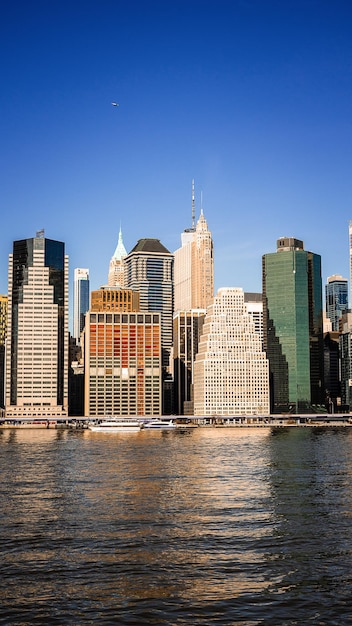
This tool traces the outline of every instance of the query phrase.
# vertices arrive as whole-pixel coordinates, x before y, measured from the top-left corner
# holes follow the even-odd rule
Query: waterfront
[[[351,491],[352,465],[352,432],[350,428],[193,429],[187,432],[145,432],[115,435],[78,430],[0,430],[1,520],[1,545],[0,624],[90,624],[227,625],[346,624],[352,621],[350,593],[352,561]]]

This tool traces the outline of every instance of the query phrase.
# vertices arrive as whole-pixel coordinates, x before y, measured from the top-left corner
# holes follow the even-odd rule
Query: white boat
[[[140,431],[143,425],[140,421],[132,419],[124,418],[108,418],[97,424],[92,424],[87,427],[94,432],[136,432]]]
[[[144,429],[148,429],[171,430],[177,428],[177,426],[175,422],[171,419],[172,420],[164,420],[156,419],[151,421],[144,424]]]

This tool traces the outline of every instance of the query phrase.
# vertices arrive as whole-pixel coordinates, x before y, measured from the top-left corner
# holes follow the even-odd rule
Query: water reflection
[[[0,517],[4,531],[2,538],[3,563],[0,602],[5,606],[4,623],[16,623],[20,615],[23,623],[36,623],[205,624],[305,624],[319,618],[319,624],[345,623],[334,608],[339,606],[341,616],[346,620],[351,561],[350,492],[352,446],[349,431],[318,433],[309,429],[234,429],[197,429],[183,437],[178,433],[140,433],[123,436],[99,433],[45,430],[0,433],[0,460],[2,507]]]

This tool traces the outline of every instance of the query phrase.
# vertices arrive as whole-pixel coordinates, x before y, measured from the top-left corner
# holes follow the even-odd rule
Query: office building
[[[175,312],[196,309],[206,309],[212,302],[214,295],[214,264],[212,235],[208,228],[207,222],[201,208],[201,214],[195,225],[194,191],[194,182],[192,182],[192,227],[185,230],[181,236],[181,247],[174,252],[174,308]]]
[[[6,348],[6,417],[67,417],[68,391],[68,258],[65,254],[64,243],[44,238],[44,232],[40,231],[35,238],[15,241],[9,259],[8,284],[8,324]]]
[[[265,353],[263,352],[259,335],[255,330],[254,324],[246,309],[243,290],[239,288],[225,288],[219,289],[212,305],[208,307],[199,342],[198,351],[194,365],[194,416],[230,416],[241,415],[246,416],[265,415],[269,413],[269,368]]]
[[[352,407],[352,314],[350,309],[343,314],[341,322],[341,332],[339,338],[340,364],[341,400],[341,405],[346,411],[350,411]]]
[[[262,258],[264,348],[270,363],[271,407],[272,412],[311,412],[315,406],[320,406],[324,400],[322,305],[321,259],[319,255],[304,250],[303,242],[297,239],[282,237],[277,242],[277,252],[266,254]]]
[[[350,285],[349,292],[350,296],[349,298],[349,302],[352,302],[351,285],[352,287],[352,220],[350,220],[349,225],[349,253],[350,273],[349,279]]]
[[[174,272],[175,284],[174,291],[175,295],[174,302],[174,390],[175,412],[181,414],[192,415],[194,410],[193,393],[194,360],[198,350],[198,343],[207,307],[213,302],[214,294],[214,262],[212,234],[209,229],[202,208],[197,224],[195,218],[195,206],[194,181],[192,181],[192,226],[184,230],[181,236],[181,247],[174,252]]]
[[[0,295],[0,409],[4,409],[5,403],[5,344],[7,333],[7,323],[8,301],[8,297],[5,295]]]
[[[130,290],[120,290],[119,297],[112,293],[110,299],[107,295],[109,288],[92,292],[92,307],[88,313],[84,336],[85,392],[85,415],[98,417],[106,415],[127,416],[144,416],[161,415],[162,372],[161,361],[161,333],[160,312],[149,312],[140,310],[138,295]]]
[[[324,334],[324,382],[325,404],[326,407],[329,412],[337,412],[341,403],[340,367],[339,337],[341,333],[332,331]]]
[[[174,377],[174,405],[175,413],[181,415],[193,415],[194,411],[193,394],[194,364],[195,358],[198,351],[198,345],[206,313],[206,309],[194,309],[189,311],[177,311],[174,316],[173,324],[174,326],[173,341]]]
[[[85,321],[85,315],[89,308],[90,283],[89,282],[89,269],[77,268],[74,271],[74,289],[73,312],[73,336],[79,344],[82,330],[83,330]]]
[[[173,400],[171,392],[172,387],[169,383],[171,376],[170,360],[172,345],[173,319],[173,266],[174,260],[173,256],[158,239],[140,239],[134,247],[125,258],[125,272],[126,288],[139,292],[140,302],[140,310],[151,313],[160,312],[162,361],[163,375],[163,414],[173,413]]]
[[[141,311],[160,312],[161,316],[161,337],[164,367],[169,367],[169,358],[172,345],[173,286],[173,256],[158,239],[140,239],[134,247],[128,254],[125,260],[126,274],[126,288],[139,292]]]
[[[115,251],[110,261],[109,267],[108,280],[108,286],[113,287],[123,288],[125,286],[124,269],[124,260],[127,255],[127,252],[123,243],[121,227],[119,231],[118,242]]]
[[[332,327],[332,331],[339,331],[339,323],[342,317],[342,314],[348,309],[348,280],[339,275],[335,275],[328,277],[325,287],[326,316],[330,319]]]
[[[247,311],[251,318],[254,323],[255,330],[260,337],[261,342],[263,342],[263,301],[261,293],[245,292],[244,295],[244,299]]]

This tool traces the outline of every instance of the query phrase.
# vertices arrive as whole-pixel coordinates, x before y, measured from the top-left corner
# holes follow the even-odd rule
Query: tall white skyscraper
[[[262,343],[263,341],[263,308],[262,295],[261,293],[245,292],[244,295],[244,299],[247,311],[255,325],[255,330],[259,335]]]
[[[223,288],[218,290],[213,304],[208,307],[194,365],[194,415],[202,416],[264,415],[270,413],[269,382],[269,365],[262,348],[259,334],[255,330],[254,323],[246,309],[243,290],[239,288]]]
[[[64,243],[44,238],[42,231],[34,238],[17,241],[13,243],[13,252],[9,257],[8,284],[8,328],[6,350],[6,417],[67,417],[68,401],[68,258],[65,254]]]
[[[85,268],[76,268],[74,271],[74,290],[73,313],[73,336],[79,344],[81,333],[84,327],[85,315],[89,308],[89,295],[90,291],[89,274],[89,270]]]
[[[109,267],[108,280],[108,286],[113,287],[123,288],[125,286],[124,269],[124,260],[127,255],[127,252],[123,243],[121,227],[119,233],[118,242],[115,251],[110,261]]]
[[[214,274],[213,241],[202,208],[200,216],[195,225],[194,184],[192,180],[192,227],[184,231],[181,235],[181,247],[174,252],[174,312],[195,309],[204,309],[212,302],[214,295]]]

